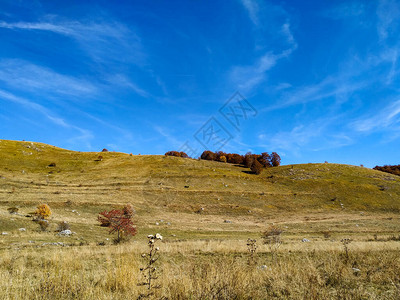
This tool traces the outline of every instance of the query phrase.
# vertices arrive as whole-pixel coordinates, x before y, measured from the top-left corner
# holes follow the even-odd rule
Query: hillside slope
[[[0,140],[0,208],[3,227],[10,226],[5,220],[7,207],[16,206],[25,213],[31,211],[40,203],[48,203],[54,211],[54,218],[86,226],[94,226],[98,212],[131,202],[137,211],[137,223],[150,229],[158,220],[167,221],[177,230],[254,230],[265,225],[267,220],[294,220],[294,217],[312,219],[314,214],[323,215],[325,219],[346,218],[346,214],[381,213],[398,213],[400,209],[400,177],[367,168],[335,164],[311,164],[289,165],[265,169],[261,175],[250,174],[249,169],[225,163],[160,156],[134,155],[113,152],[99,153],[75,152],[39,143]],[[234,220],[227,222],[223,223],[225,219]]]

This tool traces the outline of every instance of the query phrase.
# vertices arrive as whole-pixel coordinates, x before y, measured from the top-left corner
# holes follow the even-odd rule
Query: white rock
[[[2,235],[8,235],[8,232],[2,232]]]
[[[309,242],[311,241],[305,238],[304,239],[303,237],[302,242]]]
[[[24,232],[27,230],[24,228],[19,228],[19,231]]]
[[[68,236],[72,235],[72,231],[68,229],[61,231],[57,234],[60,235],[64,236]]]

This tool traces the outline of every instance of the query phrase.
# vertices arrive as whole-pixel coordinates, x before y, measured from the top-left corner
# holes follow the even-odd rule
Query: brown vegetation
[[[117,210],[115,209],[110,211],[106,211],[99,213],[98,220],[103,227],[109,227],[110,229],[109,233],[111,234],[117,232],[117,237],[115,241],[117,243],[121,242],[122,238],[128,236],[133,236],[137,234],[137,230],[132,221],[132,218],[134,214],[134,210],[131,205],[127,205],[121,210]]]
[[[373,169],[389,173],[400,176],[400,165],[386,165],[382,166],[375,166]]]
[[[260,174],[263,168],[274,167],[279,166],[281,162],[280,156],[274,151],[270,156],[267,152],[263,152],[260,156],[260,154],[253,154],[249,152],[244,155],[240,155],[235,153],[227,153],[220,151],[214,153],[214,152],[207,150],[202,153],[200,158],[204,160],[209,160],[214,161],[225,162],[233,164],[239,164],[251,169],[254,174]]]
[[[189,156],[184,152],[173,151],[169,151],[165,153],[165,156],[172,156],[185,158],[189,158]]]

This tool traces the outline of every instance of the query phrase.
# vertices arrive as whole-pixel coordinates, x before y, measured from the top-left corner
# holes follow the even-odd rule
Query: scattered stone
[[[358,274],[362,271],[360,269],[352,267],[354,268],[352,268],[354,275],[358,276],[356,275],[360,275]]]
[[[57,235],[64,236],[69,236],[73,234],[71,230],[67,229],[65,230],[60,231]]]
[[[60,242],[55,242],[51,243],[43,243],[42,246],[52,245],[59,246],[64,246],[64,243]]]
[[[263,270],[267,270],[268,269],[267,265],[262,265],[258,267],[258,269]]]
[[[160,224],[157,222],[154,224],[158,226]]]
[[[2,232],[2,235],[8,235],[8,232]]]
[[[304,239],[303,237],[302,242],[309,242],[311,241],[305,238]]]
[[[28,243],[35,243],[35,241],[29,240]]]
[[[224,220],[224,223],[232,223],[232,221],[228,220]]]
[[[172,224],[169,222],[167,222],[168,227],[170,225]]]
[[[25,232],[26,230],[26,228],[19,228],[20,233],[21,232]]]

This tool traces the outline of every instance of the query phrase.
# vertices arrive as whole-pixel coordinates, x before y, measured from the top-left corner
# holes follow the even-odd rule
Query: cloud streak
[[[4,60],[0,61],[0,80],[9,86],[21,90],[25,90],[41,94],[44,92],[54,95],[66,95],[78,97],[86,96],[92,96],[98,93],[98,88],[86,80],[63,75],[41,66],[35,65],[25,61],[13,59],[15,60]]]
[[[40,31],[50,32],[68,37],[76,40],[87,52],[95,61],[102,62],[106,61],[125,62],[131,62],[139,65],[143,65],[146,59],[140,38],[125,26],[117,22],[111,23],[84,23],[76,21],[64,22],[59,22],[55,21],[49,22],[20,22],[8,23],[1,20],[0,28],[15,30]]]
[[[38,112],[47,118],[49,121],[58,126],[69,129],[72,129],[79,132],[79,135],[70,139],[71,140],[78,140],[85,143],[88,148],[90,148],[89,140],[95,137],[93,135],[90,130],[87,130],[71,124],[64,120],[64,119],[57,116],[49,109],[39,104],[21,97],[16,96],[4,90],[0,90],[0,99],[9,101],[18,104],[22,106],[26,109],[30,109]]]
[[[353,128],[358,132],[369,133],[376,131],[391,129],[394,129],[394,126],[400,123],[400,100],[397,100],[388,105],[374,115],[372,116],[362,118],[352,123],[351,126]]]

